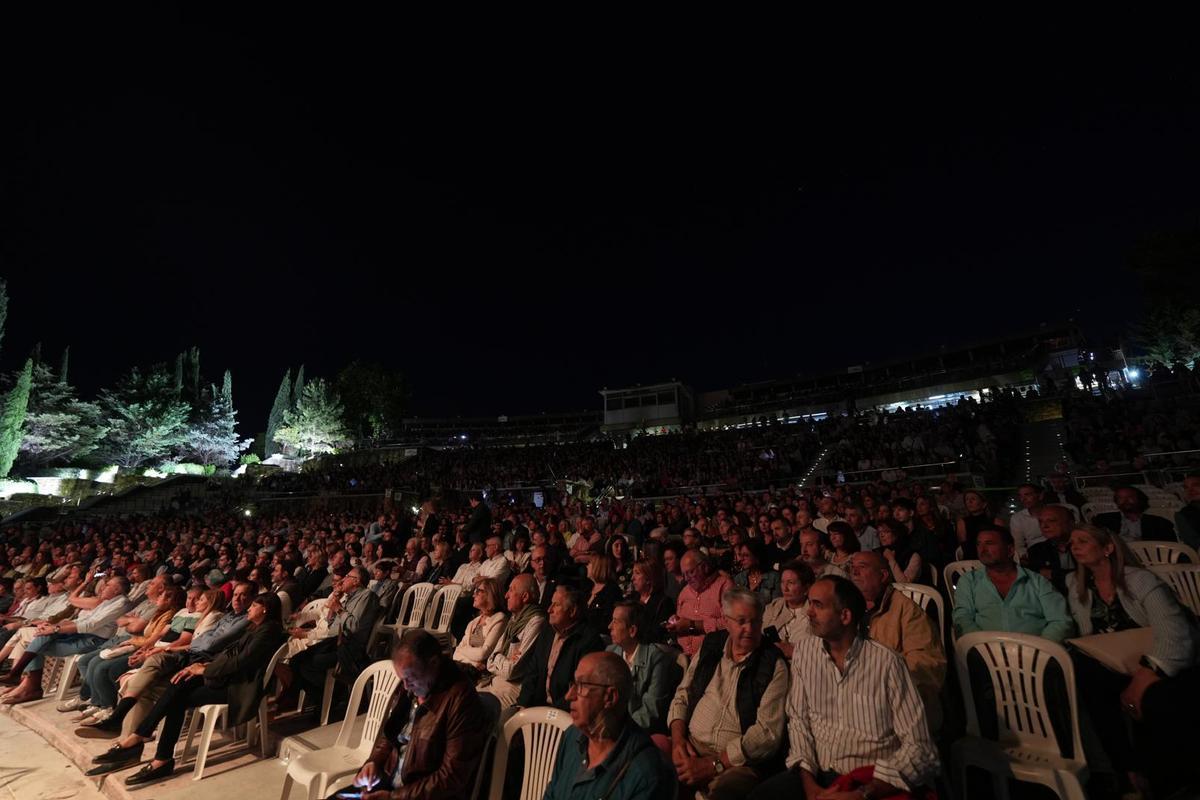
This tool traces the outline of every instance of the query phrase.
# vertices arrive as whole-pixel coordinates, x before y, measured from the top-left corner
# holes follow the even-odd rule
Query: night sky
[[[163,361],[197,343],[208,377],[230,367],[243,430],[259,432],[285,366],[332,378],[352,358],[378,361],[407,373],[420,414],[512,414],[599,407],[598,388],[679,378],[702,390],[886,359],[1074,317],[1099,334],[1115,333],[1141,308],[1140,293],[1127,268],[1130,250],[1147,233],[1195,224],[1200,210],[1200,80],[1195,69],[1131,54],[1090,58],[1060,50],[914,55],[870,49],[832,59],[777,51],[770,63],[707,53],[640,57],[623,49],[545,52],[513,41],[484,50],[464,41],[418,56],[411,47],[422,35],[364,18],[222,23],[156,10],[157,18],[80,20],[73,27],[6,27],[0,272],[9,282],[11,303],[0,368],[14,370],[37,340],[52,363],[71,345],[73,380],[88,396],[133,364]]]

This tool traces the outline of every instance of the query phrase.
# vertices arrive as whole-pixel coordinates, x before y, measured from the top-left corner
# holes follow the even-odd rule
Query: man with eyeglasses
[[[785,726],[783,707],[789,684],[788,663],[778,649],[765,642],[762,635],[763,603],[756,592],[737,588],[726,591],[721,600],[725,629],[708,634],[690,664],[676,692],[668,716],[673,760],[680,782],[716,800],[741,800],[751,789],[782,766],[780,749]]]
[[[544,608],[548,608],[558,584],[556,580],[550,576],[552,566],[548,547],[544,545],[536,545],[531,552],[531,560],[532,574],[536,583],[537,603]]]
[[[379,597],[368,589],[369,575],[365,567],[352,567],[337,585],[338,593],[331,597],[326,608],[329,637],[296,655],[291,661],[295,682],[292,689],[296,691],[303,689],[312,697],[322,692],[328,670],[339,663],[342,667],[342,674],[352,679],[369,664],[366,643],[379,611]]]
[[[654,798],[670,799],[676,795],[676,782],[673,772],[647,733],[628,715],[628,704],[633,681],[623,658],[613,653],[591,653],[581,659],[568,686],[567,696],[573,726],[565,732],[560,743],[553,773],[542,800],[650,800]]]

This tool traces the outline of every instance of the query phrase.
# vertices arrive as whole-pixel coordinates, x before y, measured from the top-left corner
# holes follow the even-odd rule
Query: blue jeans
[[[36,656],[28,663],[24,671],[27,673],[43,669],[45,657],[61,657],[86,653],[98,649],[107,640],[96,635],[75,633],[73,634],[53,634],[35,637],[26,648],[26,653],[32,653]]]
[[[132,637],[128,634],[122,632],[109,639],[95,650],[81,655],[77,663],[79,673],[81,677],[80,698],[84,700],[90,699],[92,695],[92,689],[91,678],[89,670],[99,666],[104,660],[99,657],[101,650],[117,646]]]

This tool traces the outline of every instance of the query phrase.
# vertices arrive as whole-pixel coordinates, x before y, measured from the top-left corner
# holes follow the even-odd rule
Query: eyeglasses
[[[611,684],[589,681],[578,681],[573,679],[568,682],[568,692],[574,692],[579,693],[580,687],[595,687],[606,688],[614,686]]]

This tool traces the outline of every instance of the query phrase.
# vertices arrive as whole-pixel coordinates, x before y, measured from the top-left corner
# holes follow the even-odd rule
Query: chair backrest
[[[1107,513],[1114,512],[1119,510],[1115,504],[1110,501],[1094,501],[1096,500],[1084,504],[1082,510],[1082,514],[1085,521],[1091,522],[1095,515],[1102,513]]]
[[[334,746],[350,747],[362,753],[364,759],[376,741],[379,730],[386,718],[391,699],[400,683],[391,660],[383,660],[374,663],[360,673],[352,688],[346,715]],[[351,739],[365,688],[369,681],[372,685],[370,702],[357,740],[352,746]]]
[[[286,657],[288,646],[286,640],[274,653],[267,667],[263,677],[263,686],[264,693],[268,691],[276,669],[281,660]]]
[[[300,614],[318,614],[321,610],[323,606],[327,601],[327,598],[318,598],[307,603],[301,610]]]
[[[395,621],[396,627],[422,627],[426,606],[435,588],[434,584],[428,583],[419,583],[411,586],[406,589],[401,600],[400,609]]]
[[[965,573],[982,568],[981,561],[971,559],[955,561],[947,564],[943,571],[946,585],[946,589],[952,608],[954,605],[954,598],[956,586],[959,579]]]
[[[1129,543],[1129,547],[1144,565],[1148,566],[1172,564],[1179,563],[1182,557],[1186,557],[1190,563],[1195,564],[1200,563],[1200,559],[1195,550],[1188,546],[1177,542],[1143,540]]]
[[[524,746],[524,770],[518,800],[540,800],[552,775],[563,733],[572,725],[568,712],[550,707],[523,708],[504,723],[496,748],[489,796],[491,800],[502,800],[506,768],[512,739],[517,735],[523,736]]]
[[[981,735],[975,706],[976,696],[984,696],[979,687],[971,687],[967,656],[974,650],[987,668],[993,691],[997,723],[997,740],[1003,745],[1020,747],[1064,758],[1055,734],[1046,693],[1047,666],[1056,662],[1061,670],[1067,701],[1073,757],[1078,762],[1083,760],[1077,712],[1074,672],[1070,657],[1062,646],[1037,636],[993,631],[982,631],[964,635],[956,641],[955,655],[967,713],[967,734],[977,737]],[[1059,695],[1052,693],[1051,699]]]
[[[903,594],[917,604],[920,608],[928,613],[932,604],[936,613],[930,616],[936,616],[936,626],[942,639],[943,648],[945,644],[945,632],[946,620],[943,599],[940,593],[935,589],[925,585],[909,583],[893,583],[893,588]]]
[[[1190,608],[1193,613],[1200,617],[1200,564],[1196,563],[1189,564],[1177,564],[1155,565],[1150,569],[1174,590],[1181,603]]]
[[[462,585],[455,583],[440,587],[429,604],[425,627],[433,633],[445,633],[449,631],[457,601],[462,591]]]

